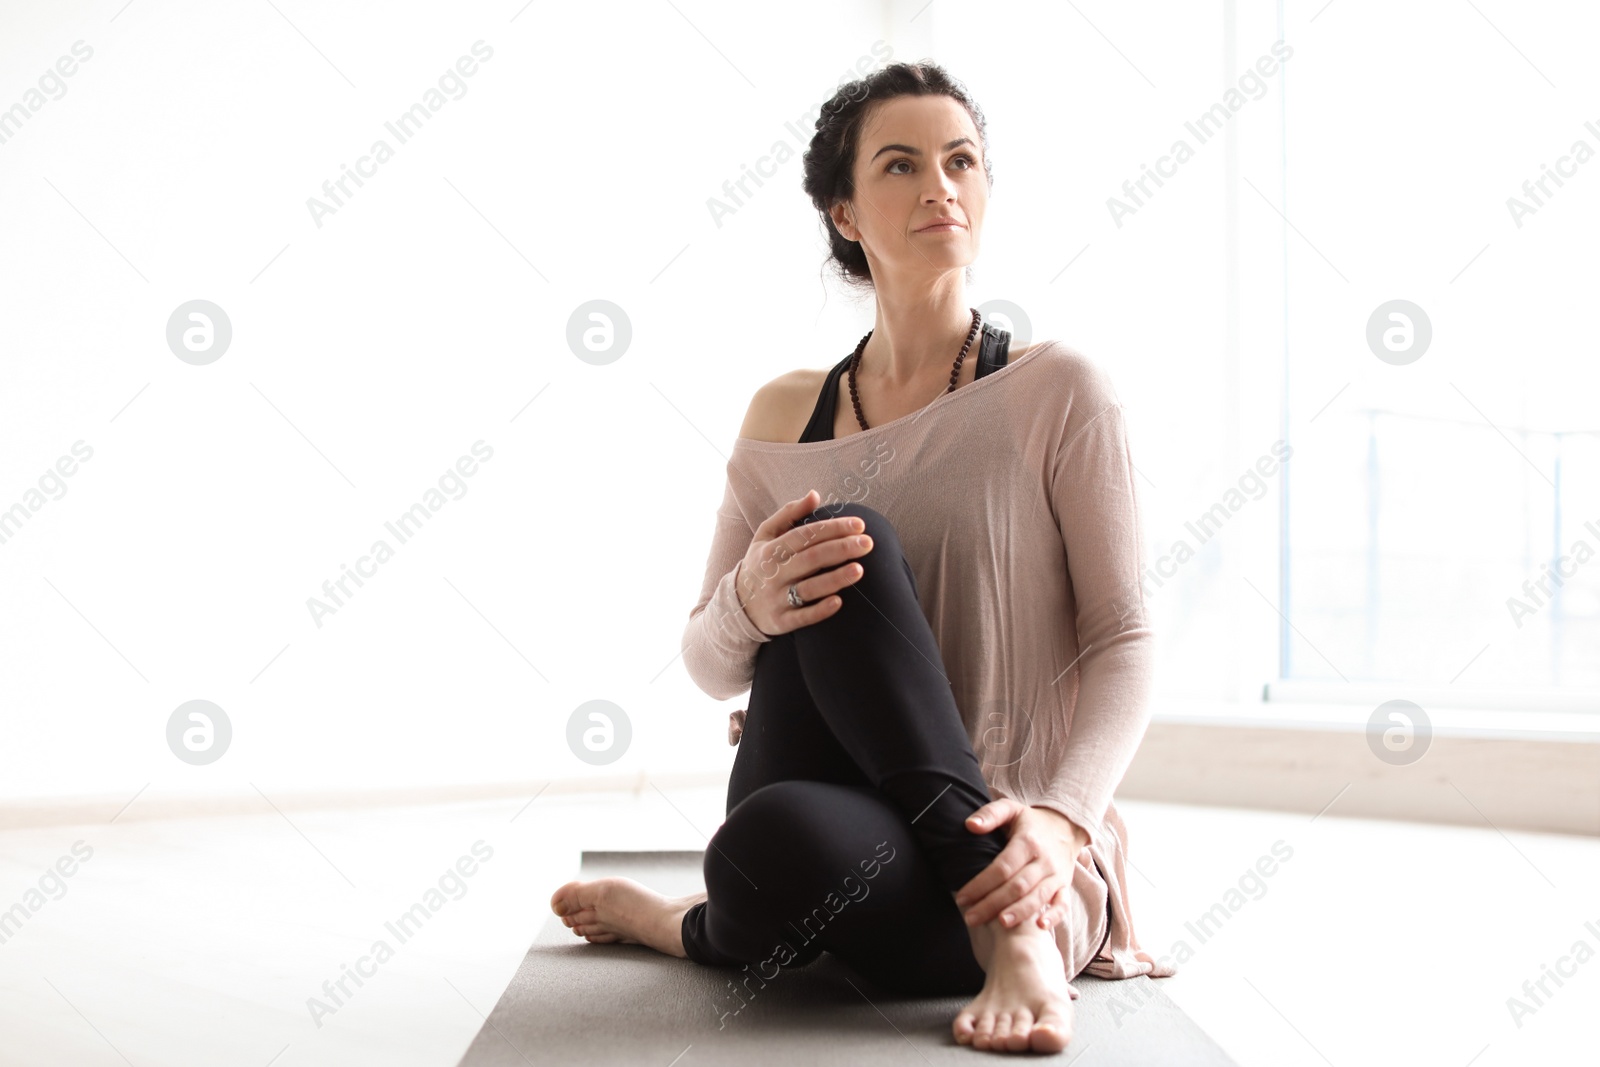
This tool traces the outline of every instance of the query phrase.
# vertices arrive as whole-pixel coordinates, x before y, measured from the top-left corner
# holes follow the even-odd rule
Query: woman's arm
[[[1143,537],[1135,478],[1122,407],[1105,373],[1085,360],[1070,395],[1066,422],[1050,479],[1051,504],[1062,536],[1076,607],[1078,689],[1065,753],[1048,794],[1033,805],[1060,813],[1098,841],[1104,814],[1143,737],[1150,718],[1154,668],[1154,637],[1148,622],[1141,581],[1144,567]]]
[[[685,666],[695,684],[714,699],[725,700],[749,689],[754,675],[754,664],[759,645],[771,639],[752,623],[738,598],[736,584],[738,569],[755,533],[737,509],[730,478],[718,513],[701,593],[683,633],[681,644]]]

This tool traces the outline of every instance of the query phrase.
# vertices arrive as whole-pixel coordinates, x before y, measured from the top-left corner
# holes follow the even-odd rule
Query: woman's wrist
[[[763,639],[770,640],[772,636],[761,629],[749,612],[747,600],[743,586],[742,558],[736,565],[734,575],[734,592],[741,611],[754,629],[761,634]],[[753,598],[755,590],[751,589],[749,596]]]
[[[1042,812],[1052,817],[1054,821],[1060,825],[1063,838],[1071,842],[1073,856],[1089,845],[1090,835],[1083,827],[1053,808],[1034,805],[1034,810]]]

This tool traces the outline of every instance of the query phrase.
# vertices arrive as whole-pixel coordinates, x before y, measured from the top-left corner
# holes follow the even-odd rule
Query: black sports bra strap
[[[803,443],[833,439],[833,426],[841,380],[853,356],[853,352],[833,367],[827,376],[810,419],[798,442]],[[980,347],[974,378],[980,378],[1007,365],[1010,340],[1010,332],[985,322],[982,327]]]
[[[833,427],[838,394],[839,382],[854,353],[837,363],[827,376],[811,417],[799,440],[800,443],[833,439]]]
[[[1009,331],[995,327],[985,321],[982,328],[982,338],[975,378],[980,378],[1007,365],[1010,339]]]

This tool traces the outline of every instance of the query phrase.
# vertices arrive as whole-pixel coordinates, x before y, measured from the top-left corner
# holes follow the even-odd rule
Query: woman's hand
[[[999,916],[1008,929],[1030,920],[1047,930],[1064,916],[1077,856],[1088,843],[1088,834],[1075,823],[1051,809],[1025,806],[1013,798],[1003,797],[979,808],[966,822],[970,831],[987,834],[1009,823],[1009,842],[994,861],[958,891],[955,902],[963,909],[968,926],[979,926]]]
[[[835,593],[857,581],[864,572],[862,564],[852,561],[871,552],[871,540],[862,533],[865,524],[855,515],[808,522],[803,521],[815,508],[816,490],[811,490],[802,498],[786,503],[759,525],[735,576],[735,590],[747,616],[760,632],[772,638],[820,621],[834,614],[843,603]],[[789,601],[786,590],[793,583],[805,605],[796,609]]]

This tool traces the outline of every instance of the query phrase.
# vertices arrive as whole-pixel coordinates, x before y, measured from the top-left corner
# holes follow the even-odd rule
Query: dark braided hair
[[[937,64],[925,61],[916,63],[893,63],[865,77],[845,84],[822,107],[815,124],[816,131],[803,157],[803,188],[819,212],[836,273],[847,286],[873,289],[870,267],[861,245],[842,236],[834,225],[829,211],[837,202],[850,200],[854,194],[852,177],[860,134],[875,104],[900,96],[949,95],[967,110],[979,135],[988,187],[992,190],[993,177],[983,113],[962,84]]]

